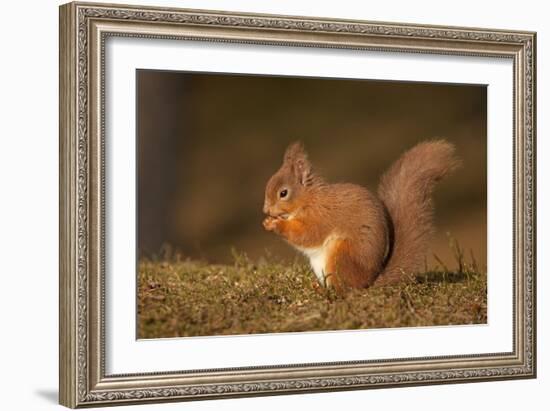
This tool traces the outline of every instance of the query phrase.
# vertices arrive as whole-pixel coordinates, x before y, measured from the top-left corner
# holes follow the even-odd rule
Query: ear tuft
[[[301,158],[307,157],[304,147],[302,142],[298,141],[291,143],[287,148],[284,155],[284,162],[287,163],[293,163],[296,159]]]
[[[312,181],[312,168],[302,143],[299,141],[289,145],[285,152],[284,159],[284,164],[288,165],[302,185],[309,185]]]

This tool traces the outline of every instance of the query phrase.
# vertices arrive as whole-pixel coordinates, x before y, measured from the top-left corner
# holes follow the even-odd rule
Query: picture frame
[[[60,351],[60,404],[73,408],[148,402],[179,401],[262,395],[286,394],[529,378],[536,378],[536,33],[528,32],[297,17],[73,2],[60,7]],[[513,243],[511,335],[511,350],[503,352],[368,359],[271,364],[268,357],[262,365],[242,365],[218,368],[206,367],[165,371],[146,370],[136,373],[108,373],[106,369],[108,318],[105,305],[108,284],[106,277],[108,255],[106,243],[110,234],[106,228],[106,158],[110,149],[106,142],[106,102],[109,86],[105,78],[106,60],[112,56],[106,52],[106,42],[113,38],[167,40],[178,42],[195,41],[222,45],[241,44],[262,47],[288,47],[300,50],[313,49],[371,51],[420,56],[446,56],[502,59],[512,63],[511,85],[514,106],[509,119],[512,138],[511,180]]]

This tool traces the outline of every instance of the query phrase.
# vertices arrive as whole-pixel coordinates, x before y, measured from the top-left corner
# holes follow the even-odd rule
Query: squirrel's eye
[[[280,198],[285,198],[288,194],[288,190],[286,189],[282,189],[284,190],[281,190],[279,194],[280,196]]]

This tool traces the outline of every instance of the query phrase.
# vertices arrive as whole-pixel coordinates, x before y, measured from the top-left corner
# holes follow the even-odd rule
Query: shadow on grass
[[[416,281],[419,283],[457,283],[466,281],[468,278],[468,273],[462,272],[427,272],[420,274],[416,275]]]

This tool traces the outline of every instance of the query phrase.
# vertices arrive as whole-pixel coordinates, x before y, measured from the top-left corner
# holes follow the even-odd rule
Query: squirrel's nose
[[[263,208],[263,213],[265,214],[269,214],[269,208],[266,203],[265,205],[264,203]]]

